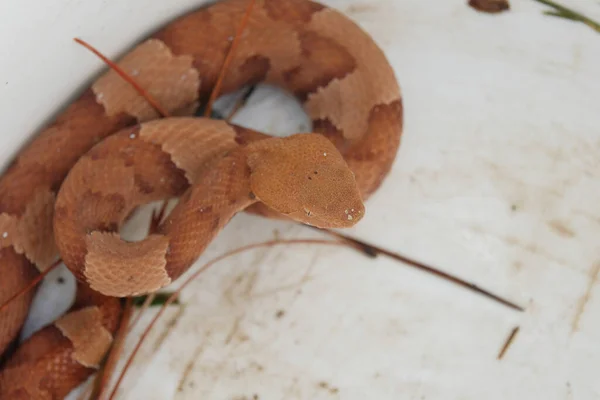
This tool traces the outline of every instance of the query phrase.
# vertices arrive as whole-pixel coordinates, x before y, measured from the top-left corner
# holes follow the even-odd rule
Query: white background
[[[526,313],[515,312],[436,278],[384,258],[369,260],[347,249],[312,246],[281,247],[253,251],[218,264],[183,293],[184,307],[172,307],[149,337],[123,384],[119,399],[372,399],[459,400],[504,399],[584,400],[600,398],[600,296],[596,280],[600,266],[600,78],[600,35],[582,24],[542,15],[545,7],[531,0],[512,0],[512,11],[494,16],[475,12],[462,0],[326,0],[366,29],[386,52],[397,73],[403,92],[406,121],[403,141],[395,166],[381,190],[367,204],[366,218],[346,233],[437,266],[526,306]],[[85,39],[114,59],[158,26],[201,4],[203,0],[103,0],[0,0],[0,107],[1,112],[0,159],[4,167],[20,146],[103,68],[101,61],[71,40],[75,36]],[[226,228],[198,263],[241,245],[266,239],[316,236],[306,228],[240,215]],[[303,122],[293,101],[282,107],[281,96],[264,89],[255,94],[252,104],[236,121],[274,133],[294,132]],[[36,328],[69,304],[53,302],[58,292],[65,293],[64,284],[45,286],[40,317],[31,318],[28,330]],[[600,6],[592,0],[562,1],[600,20]],[[522,328],[502,360],[495,359],[508,334],[516,324]],[[127,353],[142,330],[140,324],[127,342]],[[155,308],[142,318],[146,322],[154,315]],[[147,224],[142,215],[137,226]]]

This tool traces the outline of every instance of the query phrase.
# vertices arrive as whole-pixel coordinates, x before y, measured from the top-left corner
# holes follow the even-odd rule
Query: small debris
[[[233,400],[260,400],[260,397],[257,395],[259,394],[253,394],[252,397],[246,396],[247,395],[237,396],[232,399]]]
[[[325,230],[319,228],[313,227],[311,228],[321,231],[350,243],[355,249],[360,250],[363,254],[372,258],[382,255],[434,275],[445,280],[474,292],[500,303],[508,307],[521,312],[526,310],[517,304],[492,293],[472,283],[428,265],[391,251],[365,242],[333,231]]]
[[[155,298],[154,298],[149,306],[151,307],[164,305],[174,292],[164,292],[156,294]],[[133,302],[134,307],[141,307],[146,299],[147,295],[140,296],[134,297]],[[170,304],[175,305],[180,304],[178,297]]]
[[[539,3],[543,4],[552,8],[552,10],[544,11],[544,14],[547,15],[583,23],[597,32],[600,33],[600,23],[582,14],[564,6],[549,0],[534,0]]]
[[[501,360],[508,349],[514,340],[514,339],[520,328],[519,326],[516,326],[511,332],[504,344],[497,357],[498,360]]]
[[[278,310],[275,315],[276,318],[278,319],[282,318],[285,314],[285,311],[283,310]]]
[[[8,232],[4,232],[2,235],[3,238],[7,238],[8,236]]]
[[[469,0],[468,5],[480,12],[493,13],[499,13],[505,11],[509,11],[510,7],[508,0]]]
[[[339,391],[339,389],[330,385],[330,384],[324,381],[322,381],[317,385],[321,388],[325,390],[327,390],[332,394],[337,394]]]

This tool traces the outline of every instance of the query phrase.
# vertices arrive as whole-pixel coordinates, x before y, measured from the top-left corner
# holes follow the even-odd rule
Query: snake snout
[[[347,225],[348,227],[352,226],[362,219],[364,215],[365,210],[364,206],[362,202],[358,205],[353,206],[355,207],[348,208],[344,210],[344,215],[341,216],[341,220],[347,221]]]
[[[271,139],[260,142],[253,148],[248,160],[251,171],[251,187],[257,198],[274,210],[303,223],[323,228],[341,228],[354,226],[364,216],[364,205],[354,174],[350,169],[339,151],[327,138],[318,134],[299,134],[281,139]]]

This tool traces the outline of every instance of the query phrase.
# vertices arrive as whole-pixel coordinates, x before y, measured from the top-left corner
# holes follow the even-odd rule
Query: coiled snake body
[[[363,202],[378,188],[390,169],[400,143],[403,115],[400,91],[393,71],[380,48],[356,24],[334,10],[306,0],[258,0],[224,80],[222,93],[232,92],[244,86],[263,82],[279,86],[297,96],[312,121],[314,133],[302,133],[279,139],[221,121],[191,117],[211,92],[238,24],[248,6],[246,0],[225,0],[178,18],[135,47],[117,63],[175,117],[164,119],[131,87],[113,71],[106,72],[20,153],[0,181],[0,304],[60,257],[79,280],[77,298],[70,312],[28,339],[9,358],[0,373],[0,399],[60,399],[95,371],[110,346],[121,310],[118,298],[152,292],[171,283],[191,266],[218,232],[238,212],[245,210],[274,218],[287,218],[316,226],[340,228],[354,225],[364,214]],[[180,201],[156,233],[139,242],[127,242],[120,238],[118,228],[135,207],[152,201],[180,196]],[[20,331],[33,295],[18,298],[0,314],[0,352],[4,352]]]

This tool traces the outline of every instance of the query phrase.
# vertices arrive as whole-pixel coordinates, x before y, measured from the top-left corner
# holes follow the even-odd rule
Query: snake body
[[[246,0],[225,0],[189,13],[167,24],[129,52],[117,63],[175,117],[160,119],[156,111],[114,71],[107,71],[19,154],[0,181],[0,304],[60,257],[79,280],[77,298],[70,312],[32,336],[8,356],[0,374],[0,399],[60,399],[97,369],[112,342],[121,311],[119,297],[150,293],[172,282],[190,267],[226,223],[237,213],[244,210],[274,218],[286,218],[321,227],[340,228],[354,225],[364,214],[363,202],[380,186],[391,167],[399,147],[403,120],[402,100],[394,72],[380,48],[360,27],[335,10],[307,0],[258,0],[224,79],[222,95],[256,83],[274,84],[294,94],[312,120],[313,132],[277,138],[221,121],[192,117],[199,105],[205,102],[214,86],[232,38],[248,4]],[[124,220],[140,204],[179,196],[179,202],[155,233],[138,242],[126,242],[117,234]],[[27,293],[0,313],[0,354],[13,343],[25,319],[33,295]]]

